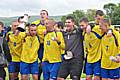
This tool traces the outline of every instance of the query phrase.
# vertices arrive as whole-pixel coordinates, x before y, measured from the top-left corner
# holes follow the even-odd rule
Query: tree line
[[[116,25],[120,24],[120,3],[116,4],[112,3],[107,3],[109,4],[105,4],[103,7],[103,8],[105,11],[105,17],[110,19],[112,24]],[[96,9],[88,9],[86,12],[82,10],[76,10],[70,14],[66,15],[61,17],[61,21],[65,22],[66,16],[68,16],[69,15],[74,17],[76,25],[80,24],[79,23],[80,18],[85,17],[87,17],[89,21],[94,21],[94,20]]]

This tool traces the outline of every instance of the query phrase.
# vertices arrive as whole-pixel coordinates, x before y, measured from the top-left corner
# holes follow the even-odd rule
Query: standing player
[[[85,49],[87,52],[87,57],[86,55],[87,59],[87,62],[85,67],[86,69],[85,68],[86,72],[85,70],[87,77],[86,75],[86,80],[92,80],[92,76],[94,73],[94,80],[100,80],[101,70],[100,59],[101,61],[101,39],[102,37],[98,34],[96,32],[92,31],[89,33],[87,33],[86,28],[90,26],[87,18],[82,18],[80,21],[80,26],[83,30],[84,34],[85,48]]]
[[[20,71],[22,80],[28,80],[29,78],[29,74],[32,74],[33,80],[38,80],[38,70],[39,72],[38,67],[38,50],[40,46],[39,39],[36,34],[37,34],[37,28],[35,24],[31,24],[29,27],[29,35],[28,35],[24,32],[19,33],[20,37],[22,37],[23,41],[22,53],[21,56]]]
[[[66,19],[66,24],[65,22],[66,27],[66,31],[64,32],[63,33],[64,38],[65,42],[65,47],[66,45],[65,50],[65,57],[64,55],[65,60],[63,60],[63,62],[61,64],[60,69],[58,73],[58,80],[65,80],[70,73],[70,75],[71,79],[74,80],[80,80],[80,78],[82,71],[83,65],[83,61],[84,55],[83,57],[84,53],[83,55],[84,52],[83,43],[82,30],[81,29],[76,27],[75,25],[74,18],[70,16],[69,15]]]
[[[62,60],[61,61],[61,57],[62,53],[61,55],[61,50],[64,50],[65,47],[64,40],[62,33],[60,32],[55,31],[54,24],[55,26],[55,22],[52,20],[46,20],[45,22],[47,31],[45,36],[44,43],[44,53],[42,65],[44,80],[56,80],[57,78],[58,71]]]
[[[10,51],[11,57],[12,55],[12,60],[9,64],[8,67],[9,75],[9,79],[12,80],[19,80],[18,76],[20,67],[20,60],[22,48],[22,41],[20,37],[19,39],[18,32],[15,30],[17,30],[18,22],[16,21],[15,20],[12,24],[12,31],[8,32],[7,37],[6,35],[8,43],[8,44]]]
[[[32,23],[37,25],[37,34],[40,38],[40,48],[38,52],[38,56],[40,60],[39,73],[39,80],[40,80],[41,72],[42,74],[41,64],[43,56],[44,46],[43,44],[44,40],[43,42],[44,38],[44,32],[46,31],[45,22],[48,18],[48,12],[45,10],[41,10],[40,12],[40,16],[41,18],[40,19],[33,22]]]
[[[101,67],[101,74],[102,80],[106,80],[110,79],[114,80],[118,80],[119,76],[119,65],[120,67],[119,63],[114,62],[110,60],[110,57],[113,56],[114,57],[118,55],[120,51],[120,39],[119,32],[118,32],[113,29],[112,30],[112,36],[109,37],[105,34],[102,39],[101,44],[102,48],[102,52]],[[104,33],[107,33],[108,29],[109,31],[110,23],[108,19],[105,19],[101,21],[100,24],[101,31]]]

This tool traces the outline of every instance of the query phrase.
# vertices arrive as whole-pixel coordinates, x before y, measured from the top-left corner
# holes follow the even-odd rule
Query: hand
[[[30,34],[28,30],[26,33],[27,36],[30,36]]]
[[[91,26],[89,24],[86,29],[86,32],[89,34],[91,31]]]
[[[47,30],[45,30],[44,33],[44,35],[47,34]]]
[[[16,30],[14,34],[15,36],[19,36],[18,35],[20,31],[18,30]]]
[[[112,29],[108,30],[107,35],[107,37],[111,37],[112,35],[112,30],[110,30]]]
[[[120,56],[116,56],[116,62],[119,63],[120,63]]]
[[[2,67],[5,67],[3,68],[7,67],[7,64],[3,64]]]
[[[58,43],[58,37],[52,37],[52,38],[53,41],[57,41]]]
[[[113,62],[119,63],[120,61],[120,57],[118,56],[115,57],[111,56],[110,55],[110,60],[115,61]]]

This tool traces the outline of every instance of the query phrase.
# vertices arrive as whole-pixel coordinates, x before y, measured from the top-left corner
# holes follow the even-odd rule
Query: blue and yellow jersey
[[[99,61],[101,58],[101,39],[100,39],[92,32],[88,33],[90,34],[86,33],[85,32],[84,39],[85,44],[85,48],[87,51],[87,62],[89,63],[93,63]]]
[[[21,55],[22,49],[22,37],[18,36],[20,35],[16,36],[11,32],[7,33],[9,34],[9,39],[8,44],[10,51],[10,53],[12,57],[12,61],[19,62],[20,62]]]
[[[23,38],[24,41],[23,41],[22,54],[21,54],[21,60],[22,62],[31,63],[35,62],[36,60],[38,60],[38,50],[40,46],[40,44],[37,36],[34,36],[32,37],[32,36],[27,36],[25,34],[24,32],[21,32],[20,35]],[[25,36],[26,36],[26,37]]]
[[[100,35],[101,37],[103,33],[102,33],[99,25],[95,25],[92,30],[93,31]]]
[[[44,41],[44,33],[46,30],[46,29],[45,25],[40,24],[40,20],[37,20],[31,23],[38,25],[37,30],[37,36],[38,34],[40,38],[40,42],[43,43]]]
[[[102,54],[101,67],[107,69],[115,69],[119,67],[120,65],[120,64],[110,60],[110,56],[114,56],[114,57],[118,55],[120,52],[120,37],[118,32],[113,29],[113,32],[114,36],[112,35],[111,37],[107,37],[106,34],[102,39],[101,43],[102,49]],[[115,36],[116,38],[117,41],[115,41]]]
[[[50,63],[61,62],[61,54],[65,53],[60,51],[64,50],[62,51],[64,51],[65,45],[63,36],[61,32],[50,32],[46,34],[44,40],[44,54],[42,62],[43,61],[49,61]],[[60,44],[59,44],[55,41],[54,41],[51,39],[55,37],[58,37],[58,40],[62,43]]]

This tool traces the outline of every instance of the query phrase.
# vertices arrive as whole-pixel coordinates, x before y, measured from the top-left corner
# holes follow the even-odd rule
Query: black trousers
[[[5,80],[6,75],[6,71],[5,71],[4,67],[0,67],[0,80]]]
[[[41,62],[39,68],[38,80],[42,80],[40,79],[42,72],[42,67]]]

